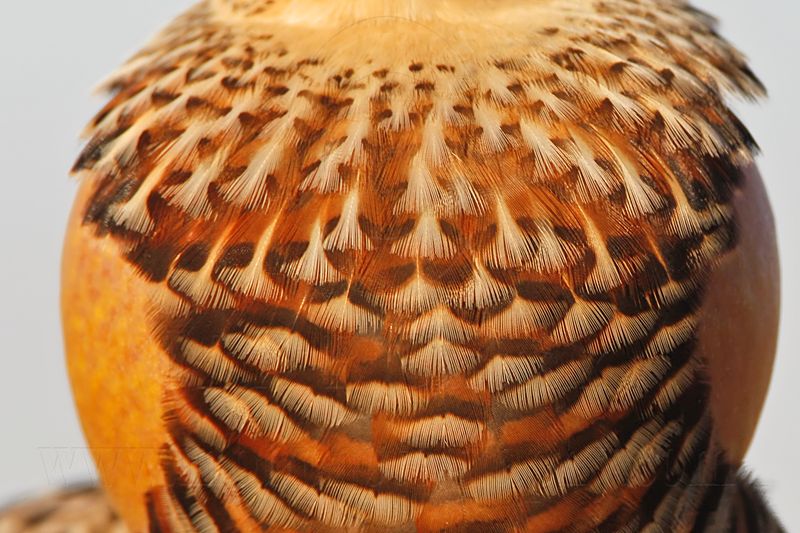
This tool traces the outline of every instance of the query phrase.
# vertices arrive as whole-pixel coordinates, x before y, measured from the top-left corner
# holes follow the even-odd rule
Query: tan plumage
[[[73,382],[91,446],[141,446],[146,469],[133,479],[118,472],[101,472],[109,493],[133,530],[414,531],[754,531],[750,488],[736,476],[763,398],[774,349],[777,277],[769,211],[752,158],[755,143],[723,101],[727,92],[754,98],[764,92],[740,55],[714,32],[712,20],[678,0],[428,1],[207,0],[186,13],[109,81],[113,98],[87,129],[89,140],[74,169],[84,180],[65,251],[65,325]]]
[[[5,508],[0,510],[0,533],[61,533],[68,532],[99,533],[126,533],[128,529],[115,511],[110,507],[106,497],[96,488],[84,488],[78,487]]]

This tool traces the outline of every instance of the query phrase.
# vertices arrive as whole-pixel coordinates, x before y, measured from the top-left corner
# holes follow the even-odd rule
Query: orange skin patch
[[[71,215],[63,256],[62,275],[62,316],[69,374],[84,431],[107,493],[133,531],[146,531],[147,519],[144,495],[150,488],[164,484],[160,463],[160,450],[166,435],[162,419],[162,393],[169,382],[170,366],[168,358],[154,340],[149,310],[150,287],[126,260],[111,237],[97,238],[92,227],[82,225],[82,218],[91,183],[87,180],[83,182]]]
[[[735,192],[734,204],[738,218],[739,245],[723,258],[712,274],[705,297],[698,335],[699,339],[698,352],[707,358],[709,378],[711,382],[711,407],[717,435],[731,462],[736,465],[741,463],[753,437],[769,385],[776,347],[779,321],[780,281],[778,254],[772,213],[762,180],[755,165],[744,172],[745,181],[741,189]]]

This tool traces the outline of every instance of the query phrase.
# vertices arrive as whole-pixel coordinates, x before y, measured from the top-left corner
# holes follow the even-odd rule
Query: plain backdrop
[[[0,502],[95,475],[75,416],[64,367],[58,305],[60,249],[65,223],[76,185],[66,174],[81,145],[76,136],[103,100],[89,91],[176,14],[192,4],[187,0],[3,0],[0,10],[0,319]],[[795,357],[800,344],[800,255],[797,232],[800,227],[800,179],[795,175],[800,149],[800,101],[797,53],[800,49],[800,4],[795,0],[696,0],[694,4],[720,17],[721,32],[749,56],[753,68],[770,90],[770,100],[754,105],[735,101],[735,107],[764,150],[759,162],[776,214],[782,259],[783,285],[782,327],[778,356],[768,400],[747,463],[763,484],[788,531],[800,531],[800,452],[800,361]]]

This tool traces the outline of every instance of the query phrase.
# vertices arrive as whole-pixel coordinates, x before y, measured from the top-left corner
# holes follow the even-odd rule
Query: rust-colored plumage
[[[89,140],[75,167],[83,182],[65,250],[64,311],[70,369],[90,445],[140,449],[134,462],[100,472],[111,499],[134,531],[779,531],[763,503],[738,472],[761,406],[774,352],[778,281],[769,207],[752,160],[755,143],[724,102],[726,92],[758,97],[763,90],[738,53],[716,34],[711,19],[678,0],[429,1],[206,0],[180,18],[109,81],[112,99],[87,129]]]

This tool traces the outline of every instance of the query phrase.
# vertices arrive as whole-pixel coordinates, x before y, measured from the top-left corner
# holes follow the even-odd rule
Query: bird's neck
[[[236,16],[244,16],[248,18],[266,20],[292,25],[317,27],[328,26],[341,26],[369,19],[382,17],[397,18],[423,22],[428,21],[465,22],[479,20],[493,14],[516,9],[530,9],[531,4],[549,4],[552,0],[523,1],[519,0],[271,0],[215,0],[218,7]]]

